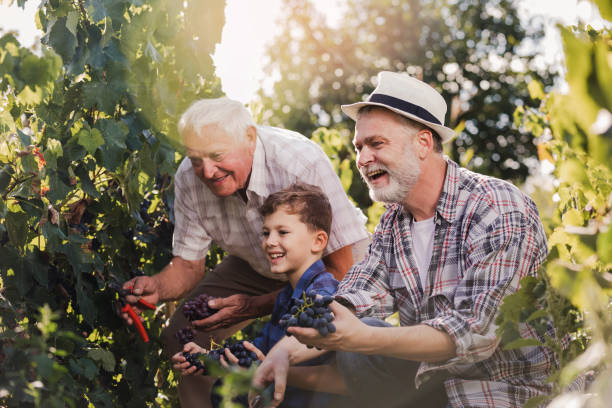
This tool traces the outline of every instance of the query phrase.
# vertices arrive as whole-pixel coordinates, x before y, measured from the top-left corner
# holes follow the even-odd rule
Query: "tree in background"
[[[353,124],[340,110],[340,104],[359,101],[374,89],[376,75],[380,70],[405,71],[431,84],[442,93],[450,108],[446,120],[450,127],[457,129],[458,135],[447,152],[453,159],[477,171],[506,179],[521,180],[528,174],[529,160],[535,157],[537,151],[529,134],[512,126],[512,114],[516,105],[534,105],[528,94],[527,83],[534,78],[547,86],[552,82],[551,72],[536,67],[535,50],[524,46],[535,43],[543,35],[539,29],[525,28],[518,19],[515,3],[509,0],[408,0],[349,0],[337,28],[329,26],[322,15],[307,0],[286,0],[284,4],[283,31],[269,47],[267,73],[276,80],[270,95],[260,92],[263,107],[262,120],[274,125],[287,127],[309,136],[319,126],[352,130]],[[363,208],[370,203],[362,183],[353,183],[351,193]],[[342,135],[348,142],[350,133],[343,131]]]
[[[159,335],[165,316],[163,306],[145,315],[145,326],[152,340],[146,344],[115,313],[111,305],[116,295],[107,287],[112,276],[122,281],[135,275],[156,273],[171,259],[172,209],[172,178],[180,155],[174,149],[177,116],[196,98],[221,96],[220,81],[214,75],[210,54],[219,40],[224,22],[224,1],[158,0],[51,0],[42,2],[36,20],[44,34],[42,56],[21,47],[10,33],[0,39],[0,405],[11,407],[103,407],[171,405],[174,391],[167,358],[160,355]]]

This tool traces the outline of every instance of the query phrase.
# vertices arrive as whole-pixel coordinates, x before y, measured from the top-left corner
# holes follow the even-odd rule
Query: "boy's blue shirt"
[[[331,273],[327,272],[324,264],[320,259],[309,267],[300,278],[294,290],[289,283],[285,287],[277,296],[273,309],[270,320],[265,326],[262,332],[252,343],[265,354],[286,334],[280,326],[279,321],[284,314],[289,313],[291,303],[291,299],[296,299],[300,297],[305,290],[307,292],[311,290],[318,294],[325,295],[335,295],[338,286],[338,282]]]

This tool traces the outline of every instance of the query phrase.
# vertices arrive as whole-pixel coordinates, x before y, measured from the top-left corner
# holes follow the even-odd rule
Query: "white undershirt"
[[[423,289],[426,288],[428,271],[433,251],[434,233],[435,228],[434,217],[421,221],[416,221],[412,220],[411,225],[412,240],[414,252],[419,272],[420,279]]]

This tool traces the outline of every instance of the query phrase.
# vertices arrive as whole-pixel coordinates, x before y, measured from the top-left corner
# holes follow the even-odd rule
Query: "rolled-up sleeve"
[[[179,256],[186,260],[194,261],[205,258],[212,241],[209,235],[203,227],[199,219],[197,214],[194,210],[198,204],[194,198],[193,193],[183,175],[184,175],[180,168],[176,175],[175,182],[175,193],[174,210],[175,224],[173,236],[173,256]]]
[[[443,312],[434,318],[421,323],[446,332],[452,338],[456,346],[456,357],[440,365],[446,367],[450,365],[477,362],[488,358],[495,352],[500,340],[495,333],[495,318],[504,297],[517,291],[521,279],[528,274],[534,274],[546,257],[546,239],[544,233],[539,225],[530,221],[528,217],[521,212],[516,211],[498,215],[490,223],[473,225],[464,243],[464,251],[466,255],[465,270],[452,299],[442,297],[440,308]]]

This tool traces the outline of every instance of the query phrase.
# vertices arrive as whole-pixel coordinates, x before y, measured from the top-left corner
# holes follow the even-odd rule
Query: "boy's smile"
[[[320,258],[324,246],[319,245],[319,234],[326,234],[321,231],[313,231],[304,223],[300,219],[298,214],[287,213],[287,207],[281,206],[273,213],[264,217],[262,247],[270,264],[271,272],[277,274],[285,274],[294,288],[304,271]]]

